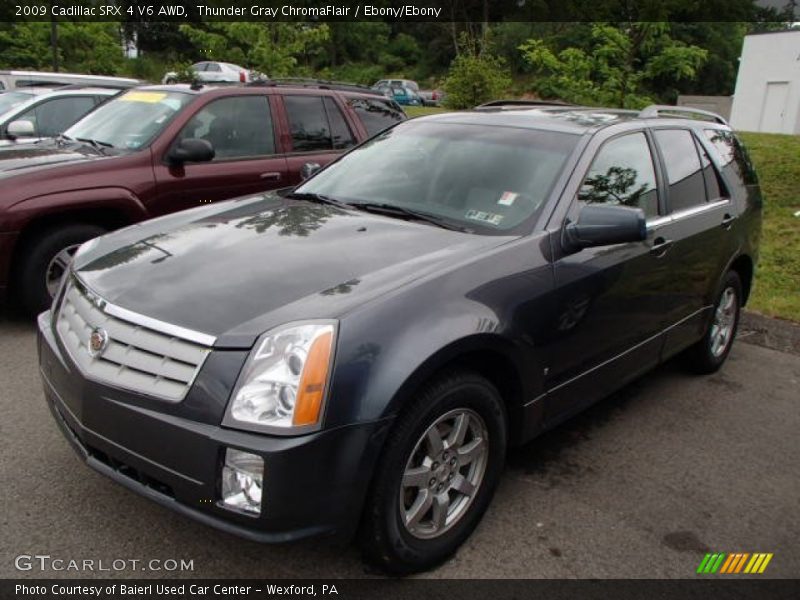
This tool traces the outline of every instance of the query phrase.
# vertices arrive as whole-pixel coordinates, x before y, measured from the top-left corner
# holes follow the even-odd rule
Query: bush
[[[464,52],[455,58],[451,64],[448,75],[444,83],[445,103],[448,108],[457,109],[471,108],[479,104],[496,99],[504,93],[511,86],[511,78],[507,67],[502,59],[486,52],[479,54]]]

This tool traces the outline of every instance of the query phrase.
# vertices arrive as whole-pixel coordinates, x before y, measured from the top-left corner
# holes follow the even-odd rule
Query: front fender
[[[83,211],[101,208],[117,211],[129,222],[136,222],[148,218],[147,209],[137,196],[128,189],[120,187],[103,187],[97,188],[71,190],[31,197],[16,203],[6,209],[6,216],[8,220],[7,228],[18,231],[23,229],[24,225],[32,220],[69,211]]]

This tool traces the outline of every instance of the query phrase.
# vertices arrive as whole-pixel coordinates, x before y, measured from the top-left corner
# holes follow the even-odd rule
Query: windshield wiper
[[[471,232],[472,230],[449,222],[441,218],[431,214],[404,207],[384,203],[366,202],[353,202],[350,206],[369,212],[379,214],[423,221],[445,229],[463,232]]]
[[[75,140],[87,143],[91,145],[95,148],[99,150],[103,147],[112,148],[114,147],[113,144],[93,139],[87,138],[81,138],[79,137]]]
[[[287,197],[292,199],[307,200],[337,206],[343,208],[352,208],[349,204],[340,200],[321,194],[305,192],[292,192],[287,195]]]

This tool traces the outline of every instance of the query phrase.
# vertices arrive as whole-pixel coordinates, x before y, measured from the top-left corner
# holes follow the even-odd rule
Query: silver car
[[[246,83],[251,81],[251,74],[249,70],[237,65],[231,63],[210,61],[194,63],[190,68],[195,74],[197,80],[206,83]],[[178,73],[173,71],[166,74],[162,79],[162,83],[167,84],[178,83]]]

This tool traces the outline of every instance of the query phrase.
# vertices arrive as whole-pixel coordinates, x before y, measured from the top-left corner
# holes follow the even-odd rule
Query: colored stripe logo
[[[760,574],[765,572],[767,566],[773,557],[773,553],[740,553],[707,553],[704,557],[697,569],[696,573],[701,574],[738,574],[742,573],[747,574]]]

